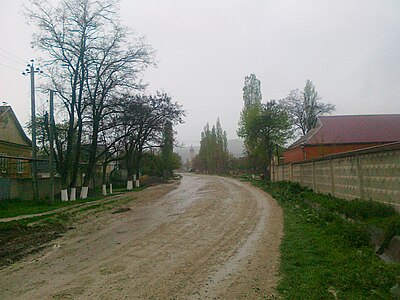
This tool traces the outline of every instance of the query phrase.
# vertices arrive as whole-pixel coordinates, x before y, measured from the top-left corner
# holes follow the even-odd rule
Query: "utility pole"
[[[50,89],[50,104],[49,111],[50,109],[49,115],[50,113],[49,136],[49,141],[50,145],[49,149],[50,153],[50,159],[49,163],[50,173],[50,203],[54,205],[54,189],[55,191],[54,184],[54,146],[53,141],[54,133],[53,129],[54,119],[54,91]]]
[[[39,198],[38,190],[37,175],[37,157],[36,134],[36,120],[35,97],[35,81],[34,77],[35,73],[44,73],[38,68],[34,69],[34,60],[32,59],[30,64],[27,65],[28,68],[21,74],[26,75],[30,74],[31,88],[31,123],[32,129],[31,127],[32,133],[32,157],[33,159],[31,165],[32,180],[33,190],[33,196],[36,203]]]

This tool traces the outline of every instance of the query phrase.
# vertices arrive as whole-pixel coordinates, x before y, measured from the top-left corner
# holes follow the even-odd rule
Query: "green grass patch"
[[[36,214],[51,211],[56,209],[94,201],[100,200],[108,197],[127,192],[126,188],[119,188],[113,190],[113,194],[106,196],[101,195],[101,189],[97,189],[91,192],[94,194],[86,199],[79,199],[75,201],[63,201],[56,199],[54,204],[50,204],[45,201],[34,202],[33,200],[19,200],[21,199],[4,200],[0,201],[0,218],[7,218],[24,215]],[[139,188],[135,188],[131,191],[141,191],[146,187],[141,187]]]
[[[0,201],[0,218],[6,218],[18,216],[23,215],[27,215],[41,213],[51,211],[59,208],[71,206],[84,203],[91,202],[105,198],[105,196],[95,196],[93,197],[89,197],[86,199],[81,199],[74,201],[66,201],[56,200],[54,204],[50,204],[46,202],[37,202],[26,200],[12,199],[14,200],[4,200]]]
[[[282,279],[279,284],[278,291],[284,299],[395,299],[390,290],[400,281],[400,264],[388,264],[382,261],[375,252],[374,247],[371,243],[371,235],[369,230],[372,225],[383,229],[385,233],[385,240],[383,249],[394,235],[399,234],[400,222],[400,217],[393,207],[372,201],[365,201],[357,200],[349,201],[338,199],[328,195],[315,194],[311,190],[304,188],[297,184],[284,182],[274,183],[268,183],[253,181],[253,183],[271,194],[280,204],[284,212],[284,238],[281,245],[281,267]]]

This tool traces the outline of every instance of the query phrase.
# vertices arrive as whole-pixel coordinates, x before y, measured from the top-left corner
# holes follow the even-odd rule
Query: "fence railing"
[[[400,142],[327,156],[311,160],[282,165],[274,166],[272,169],[271,179],[275,181],[279,181],[283,180],[297,182],[304,186],[312,188],[315,192],[334,195],[339,198],[350,199],[358,198],[365,199],[372,199],[378,201],[394,204],[400,206]]]

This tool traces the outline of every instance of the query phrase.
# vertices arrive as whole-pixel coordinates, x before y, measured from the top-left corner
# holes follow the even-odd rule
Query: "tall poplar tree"
[[[239,123],[238,136],[244,139],[245,145],[248,155],[252,160],[253,169],[261,167],[261,171],[265,174],[267,181],[270,177],[271,165],[273,150],[276,146],[283,146],[291,135],[291,126],[288,115],[284,107],[278,104],[273,100],[265,104],[261,103],[261,98],[260,82],[253,73],[245,78],[245,84],[243,90],[243,95],[244,105]]]
[[[261,103],[262,99],[261,88],[261,82],[257,78],[255,74],[251,74],[245,77],[245,80],[243,90],[243,97],[244,105],[240,116],[239,127],[237,131],[238,136],[244,139],[244,142],[247,153],[248,156],[253,158],[253,166],[258,165],[254,158],[254,148],[257,143],[252,139],[252,135],[250,133],[251,129],[251,125],[254,119],[260,114],[262,106]]]
[[[227,139],[226,132],[222,128],[219,118],[218,117],[216,124],[210,129],[208,122],[206,125],[203,132],[201,133],[201,137],[200,148],[198,156],[194,160],[194,168],[211,173],[222,173],[226,172],[228,168],[229,154],[227,147]]]

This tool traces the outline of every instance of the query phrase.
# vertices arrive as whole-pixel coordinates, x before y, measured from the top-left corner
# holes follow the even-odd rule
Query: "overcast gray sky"
[[[180,142],[193,144],[200,139],[200,134],[206,122],[214,123],[218,115],[229,139],[236,138],[237,125],[243,104],[242,91],[245,76],[253,72],[261,80],[263,100],[284,98],[293,88],[303,88],[306,79],[311,79],[325,102],[332,102],[337,108],[335,114],[400,113],[400,1],[366,0],[336,1],[306,0],[122,0],[121,5],[121,16],[124,24],[131,28],[139,35],[144,35],[157,53],[158,68],[149,69],[145,74],[145,80],[150,83],[149,91],[162,90],[171,94],[187,111],[186,123],[176,128]],[[35,28],[27,26],[21,13],[23,0],[0,0],[0,100],[10,104],[23,124],[29,119],[30,109],[29,79],[20,75],[29,59],[41,56],[30,47],[31,36]]]

